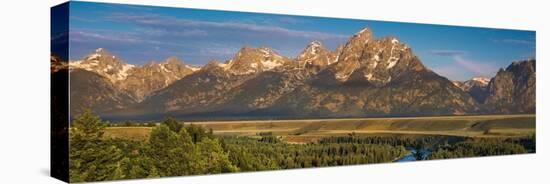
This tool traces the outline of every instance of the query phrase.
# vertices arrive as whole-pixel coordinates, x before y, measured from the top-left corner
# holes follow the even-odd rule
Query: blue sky
[[[345,43],[350,36],[365,27],[369,27],[376,37],[394,36],[412,48],[414,52],[427,67],[448,78],[455,80],[464,80],[477,76],[492,77],[499,69],[507,66],[513,61],[535,57],[535,32],[512,30],[402,23],[377,21],[296,16],[252,13],[142,6],[80,2],[71,2],[70,27],[69,39],[71,60],[79,59],[97,48],[104,48],[128,62],[139,65],[152,61],[160,61],[170,56],[176,56],[188,64],[201,65],[213,59],[224,61],[231,58],[242,46],[258,47],[263,46],[270,47],[281,54],[294,59],[312,40],[321,41],[326,47],[332,50]]]

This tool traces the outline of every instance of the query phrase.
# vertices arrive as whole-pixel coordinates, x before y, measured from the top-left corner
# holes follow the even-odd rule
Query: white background
[[[115,183],[310,183],[496,183],[549,183],[550,168],[549,131],[549,100],[548,96],[550,67],[548,60],[549,29],[548,10],[549,6],[541,0],[490,1],[468,0],[453,1],[429,0],[400,1],[388,0],[363,1],[358,0],[183,0],[103,0],[99,2],[110,2],[243,11],[349,18],[457,25],[537,30],[537,110],[537,153],[529,155],[493,157],[393,164],[385,164],[251,173],[227,174],[211,176],[179,177],[161,179],[124,181]],[[0,112],[1,116],[0,143],[0,183],[63,183],[49,176],[49,7],[64,2],[60,0],[15,0],[11,2],[2,0],[0,22]]]

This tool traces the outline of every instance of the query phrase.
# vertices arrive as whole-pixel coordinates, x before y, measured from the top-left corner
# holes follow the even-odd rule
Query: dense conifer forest
[[[70,131],[70,182],[96,181],[190,175],[302,168],[392,162],[410,153],[411,149],[431,149],[433,154],[417,157],[421,159],[435,159],[512,154],[534,152],[534,136],[520,139],[478,139],[450,136],[360,136],[353,134],[347,136],[329,137],[323,138],[314,143],[300,144],[294,144],[286,143],[271,133],[259,133],[258,137],[236,136],[220,136],[214,135],[212,129],[206,129],[201,126],[182,123],[170,118],[166,119],[159,124],[148,123],[144,125],[153,127],[148,140],[143,141],[127,139],[104,137],[104,130],[109,124],[87,111],[72,121]]]

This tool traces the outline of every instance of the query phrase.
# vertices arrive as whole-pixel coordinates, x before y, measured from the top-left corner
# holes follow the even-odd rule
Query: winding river
[[[412,148],[406,148],[409,152],[409,153],[402,157],[392,162],[402,162],[417,161],[416,157],[414,156],[417,152],[418,151]],[[425,160],[432,152],[433,151],[426,149],[421,149],[422,156]]]

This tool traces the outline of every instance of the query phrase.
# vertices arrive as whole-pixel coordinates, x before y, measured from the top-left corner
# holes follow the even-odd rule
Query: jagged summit
[[[516,61],[509,65],[505,70],[501,69],[494,78],[492,78],[487,87],[488,95],[484,102],[491,111],[495,111],[503,113],[509,113],[513,112],[518,113],[532,113],[536,112],[536,60],[532,59],[521,61]]]
[[[97,48],[95,51],[97,53],[104,52],[107,51],[103,48]]]
[[[462,82],[460,81],[453,81],[454,84],[458,87],[465,91],[469,91],[472,87],[486,87],[489,83],[491,79],[486,77],[478,76],[479,77],[474,77],[468,80]]]
[[[353,37],[371,38],[374,37],[371,35],[373,35],[371,30],[367,27],[365,27],[359,31],[356,33],[355,33]]]
[[[340,81],[347,81],[353,75],[363,76],[363,78],[376,85],[382,85],[390,82],[401,74],[413,71],[423,71],[425,68],[418,58],[413,54],[411,49],[406,45],[402,43],[395,37],[386,37],[378,39],[373,39],[372,34],[369,29],[365,29],[352,36],[342,49],[334,68],[334,77]]]
[[[184,64],[183,62],[176,57],[170,57],[160,62],[151,61],[141,66],[138,66],[126,63],[120,58],[113,55],[103,48],[99,48],[79,60],[69,62],[70,70],[84,70],[95,73],[109,80],[118,89],[126,93],[136,101],[141,101],[152,92],[165,87],[187,75],[188,75],[200,69],[200,68]],[[83,73],[76,73],[77,76]]]
[[[313,71],[311,72],[316,73],[326,68],[330,64],[335,62],[336,58],[335,54],[324,47],[320,41],[311,41],[307,46],[299,55],[295,60],[298,64],[298,68]]]
[[[184,61],[181,60],[175,56],[170,56],[172,57],[169,57],[161,63],[172,64],[184,64]]]
[[[251,74],[260,72],[274,70],[282,66],[286,63],[290,62],[290,59],[280,55],[276,52],[270,48],[264,47],[257,48],[247,47],[242,47],[237,53],[230,61],[226,63],[225,69],[232,73],[232,74],[241,75]]]
[[[206,63],[208,64],[203,65],[201,68],[202,71],[208,71],[216,69],[226,69],[228,65],[227,63],[231,63],[233,61],[231,60],[226,63],[223,63],[218,60],[211,60]]]
[[[298,58],[303,57],[306,55],[315,55],[319,53],[320,49],[322,49],[326,50],[323,45],[320,41],[311,41],[301,53],[298,57]]]
[[[310,47],[312,48],[321,47],[324,45],[319,41],[317,40],[313,40],[315,41],[311,41],[308,45],[307,48],[311,48]]]
[[[536,60],[537,59],[532,58],[528,58],[530,59],[516,61],[512,62],[512,64],[507,67],[506,66],[506,71],[521,69],[527,68],[531,68],[534,70],[536,70],[536,64],[535,66]]]
[[[478,82],[484,85],[486,85],[490,82],[490,78],[483,77],[479,76],[480,77],[474,77],[470,80]]]
[[[123,80],[128,76],[128,72],[134,68],[134,65],[128,64],[111,54],[105,49],[101,48],[98,48],[91,53],[85,56],[80,60],[70,62],[68,66],[72,69],[83,69],[89,71],[95,72],[107,78],[112,82],[115,82]]]

